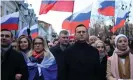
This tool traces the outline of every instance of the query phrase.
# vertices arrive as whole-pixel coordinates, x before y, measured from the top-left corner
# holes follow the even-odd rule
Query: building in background
[[[13,30],[12,31],[15,36],[16,32],[27,26],[29,26],[29,27],[33,25],[37,22],[37,19],[33,9],[30,9],[27,7],[31,6],[26,3],[23,2],[25,1],[1,1],[0,8],[1,6],[1,11],[0,16],[3,17],[1,16],[6,16],[7,15],[15,12],[19,12],[20,16],[19,14],[19,27],[17,31]]]
[[[52,41],[56,38],[58,38],[57,34],[52,27],[52,25],[43,21],[38,21],[39,27],[39,36],[45,37],[48,41]]]

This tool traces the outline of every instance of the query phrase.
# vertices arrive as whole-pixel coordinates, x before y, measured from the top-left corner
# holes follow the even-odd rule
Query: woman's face
[[[89,41],[91,44],[94,43],[95,43],[96,39],[94,38],[90,38]]]
[[[120,37],[117,42],[117,47],[118,49],[123,51],[127,49],[128,44],[128,40],[126,38],[122,37]]]
[[[98,49],[99,53],[103,53],[104,51],[104,47],[103,43],[98,43],[96,47]]]
[[[24,50],[28,49],[28,40],[26,38],[22,38],[20,41],[20,49]]]
[[[44,47],[43,42],[42,40],[37,38],[38,39],[35,39],[33,46],[34,44],[34,48],[35,52],[41,53],[39,52],[43,51]]]

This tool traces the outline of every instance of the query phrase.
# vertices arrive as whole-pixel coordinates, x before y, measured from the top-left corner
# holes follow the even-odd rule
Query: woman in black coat
[[[100,58],[100,63],[101,73],[100,71],[101,75],[100,73],[101,79],[102,80],[107,80],[106,77],[106,72],[107,60],[107,56],[108,58],[106,51],[105,45],[103,41],[99,40],[98,39],[95,43],[95,47],[98,49]]]

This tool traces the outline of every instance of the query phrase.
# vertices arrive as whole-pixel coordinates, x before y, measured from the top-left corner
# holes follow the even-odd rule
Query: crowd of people
[[[108,37],[104,40],[102,40],[98,37],[93,35],[89,37],[88,30],[84,25],[81,24],[76,27],[74,36],[71,36],[67,30],[61,30],[58,38],[51,42],[49,42],[43,37],[39,36],[33,39],[29,38],[30,37],[26,35],[22,35],[18,38],[14,40],[13,35],[11,31],[6,29],[2,29],[1,32],[1,80],[120,80],[133,80],[133,41],[131,41],[123,34],[113,35],[110,37]]]

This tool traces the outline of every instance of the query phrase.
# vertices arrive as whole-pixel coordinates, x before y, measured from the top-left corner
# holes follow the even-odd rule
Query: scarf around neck
[[[115,53],[119,56],[123,56],[127,54],[129,54],[130,50],[128,46],[127,49],[124,51],[122,51],[117,48],[115,48],[114,53]]]
[[[44,54],[44,51],[40,52],[42,53],[38,53],[34,51],[33,50],[32,55],[33,57],[37,59],[41,58]]]
[[[120,79],[118,65],[118,61],[119,57],[124,55],[129,54],[130,66],[130,79],[133,79],[133,56],[130,52],[130,50],[128,47],[127,50],[123,51],[121,51],[116,48],[113,54],[110,58],[108,58],[111,62],[111,72],[114,78]]]

